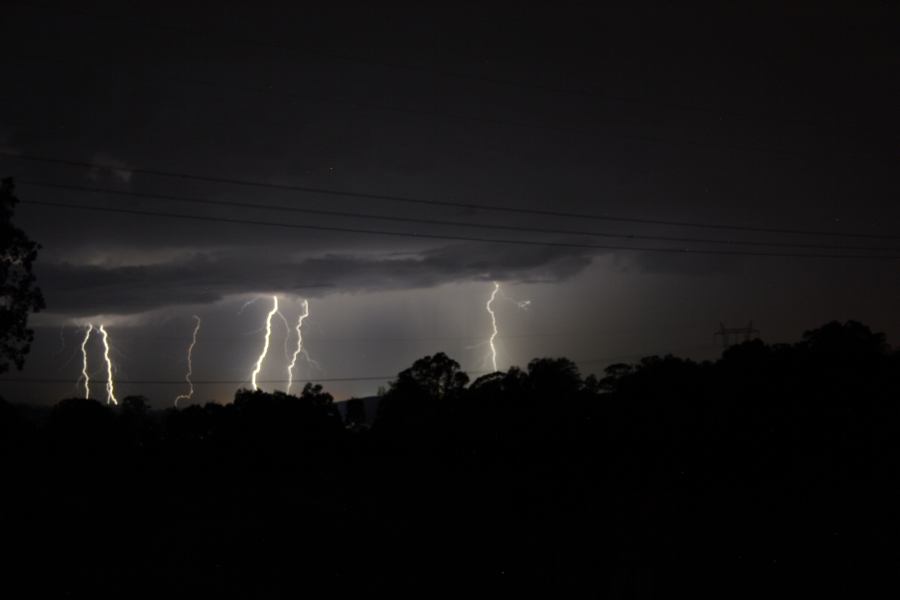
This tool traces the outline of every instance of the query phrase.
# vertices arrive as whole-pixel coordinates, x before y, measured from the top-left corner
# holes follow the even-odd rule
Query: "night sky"
[[[856,319],[900,341],[900,212],[897,5],[889,2],[748,4],[688,9],[624,3],[626,10],[589,3],[397,3],[186,2],[1,3],[0,175],[17,179],[17,224],[43,246],[36,271],[48,308],[31,319],[37,336],[23,372],[6,373],[0,392],[6,399],[47,403],[78,393],[84,324],[107,325],[120,396],[138,393],[165,407],[181,392],[194,315],[203,318],[193,361],[194,401],[229,401],[237,387],[248,386],[274,293],[293,329],[304,298],[310,300],[303,341],[316,365],[300,362],[296,378],[321,380],[337,399],[368,394],[421,356],[444,350],[473,375],[490,370],[486,303],[496,280],[504,293],[496,299],[498,368],[521,365],[538,356],[569,356],[586,374],[652,353],[714,359],[722,351],[713,331],[753,323],[767,342],[792,341],[826,321]],[[260,387],[284,389],[286,328],[276,319]],[[91,376],[105,378],[99,337],[89,343]]]

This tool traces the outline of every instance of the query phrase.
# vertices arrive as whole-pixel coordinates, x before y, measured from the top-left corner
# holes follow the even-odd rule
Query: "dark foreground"
[[[425,358],[400,375],[381,403],[373,429],[363,426],[357,406],[343,418],[327,394],[309,386],[301,397],[241,392],[232,405],[153,412],[133,398],[114,411],[90,401],[66,400],[45,414],[3,404],[3,588],[26,591],[5,597],[116,595],[124,597],[275,597],[385,595],[511,597],[526,593],[552,597],[667,598],[680,594],[726,597],[871,597],[896,588],[900,470],[900,361],[880,337],[853,323],[816,329],[796,345],[766,346],[758,341],[733,348],[714,364],[698,364],[669,357],[609,368],[604,380],[582,379],[567,360],[546,360],[470,383],[444,355]]]

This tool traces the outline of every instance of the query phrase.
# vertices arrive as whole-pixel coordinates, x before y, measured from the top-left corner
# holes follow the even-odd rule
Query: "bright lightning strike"
[[[259,389],[256,382],[257,380],[257,376],[261,369],[263,361],[268,351],[271,333],[271,324],[272,318],[278,311],[278,300],[277,296],[273,295],[273,309],[267,314],[266,325],[266,330],[264,346],[251,377],[251,381],[254,391]]]
[[[489,300],[486,302],[486,309],[491,318],[492,326],[492,335],[490,336],[489,343],[491,354],[491,358],[493,371],[497,372],[497,354],[494,341],[498,333],[496,318],[493,309],[493,303],[500,289],[500,284],[497,282],[493,282],[494,288]]]
[[[298,318],[296,327],[297,337],[297,346],[291,358],[291,362],[288,366],[288,381],[286,393],[290,394],[290,390],[293,380],[293,370],[297,360],[298,355],[303,351],[302,342],[302,324],[305,318],[309,316],[309,307],[308,300],[303,299],[303,312]]]
[[[187,394],[181,394],[175,398],[174,405],[177,407],[179,400],[189,400],[193,397],[194,389],[191,379],[192,373],[192,352],[197,341],[197,337],[201,324],[201,320],[199,316],[193,314],[193,319],[196,321],[191,343],[188,348],[187,357],[188,370],[185,376],[185,379],[189,386],[189,390]]]
[[[111,360],[109,356],[109,351],[108,334],[105,329],[104,325],[100,325],[99,329],[102,335],[104,347],[104,357],[107,367],[107,404],[111,403],[117,405],[118,403],[115,394],[113,376],[113,370]]]
[[[90,387],[89,389],[90,380],[88,372],[88,360],[86,347],[93,329],[93,324],[88,324],[81,346],[81,350],[83,358],[83,364],[82,377],[84,381],[85,399],[90,399]]]

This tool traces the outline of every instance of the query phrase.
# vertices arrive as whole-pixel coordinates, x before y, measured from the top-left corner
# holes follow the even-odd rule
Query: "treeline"
[[[846,580],[853,594],[875,581],[870,571],[889,567],[896,555],[874,550],[900,533],[895,520],[900,469],[900,352],[889,347],[883,335],[853,322],[828,324],[805,334],[798,343],[769,345],[757,340],[731,347],[715,362],[699,362],[668,356],[609,366],[602,377],[583,377],[571,360],[544,359],[472,380],[445,354],[424,357],[399,374],[380,398],[374,416],[360,398],[339,406],[319,385],[307,385],[299,396],[240,390],[232,403],[152,411],[143,397],[129,397],[114,409],[94,401],[68,399],[43,412],[0,403],[0,423],[6,467],[5,514],[17,516],[10,538],[38,558],[50,542],[68,578],[54,580],[54,591],[97,589],[132,593],[136,577],[155,593],[199,590],[267,596],[308,591],[311,582],[325,582],[349,593],[386,592],[441,581],[461,589],[478,584],[485,593],[542,590],[550,594],[589,591],[609,597],[664,597],[677,588],[711,587],[728,596],[806,582],[792,593],[810,592],[814,581],[829,589]],[[78,554],[84,540],[100,541],[109,552],[97,563]],[[868,578],[848,577],[865,568]]]
[[[609,365],[603,377],[582,377],[576,365],[567,359],[534,359],[524,370],[515,367],[470,381],[457,363],[442,353],[424,357],[399,374],[379,399],[372,429],[364,400],[350,400],[341,409],[320,385],[307,384],[299,396],[238,390],[233,402],[151,412],[146,397],[126,396],[119,407],[109,407],[92,400],[66,399],[46,411],[0,403],[4,445],[59,451],[69,456],[87,453],[157,452],[171,445],[179,453],[207,448],[285,450],[311,444],[360,443],[356,438],[384,445],[503,452],[515,447],[579,446],[579,451],[627,452],[651,469],[715,468],[720,459],[739,460],[743,468],[778,470],[802,465],[805,473],[860,461],[870,463],[884,457],[884,445],[896,437],[900,404],[900,352],[890,349],[883,335],[853,321],[842,324],[834,322],[807,333],[799,343],[768,345],[757,339],[730,348],[715,362],[696,362],[671,356],[645,358],[638,363]]]

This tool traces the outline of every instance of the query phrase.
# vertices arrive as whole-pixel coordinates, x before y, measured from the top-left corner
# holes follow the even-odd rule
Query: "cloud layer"
[[[537,246],[521,247],[464,244],[444,246],[410,254],[383,253],[367,255],[332,253],[296,259],[277,257],[265,254],[228,251],[213,253],[186,253],[183,259],[147,265],[112,267],[66,263],[40,264],[38,275],[48,301],[48,310],[53,313],[80,316],[92,314],[132,314],[177,305],[213,303],[229,295],[249,293],[302,293],[308,296],[320,296],[335,292],[345,292],[421,288],[455,281],[496,279],[529,283],[562,281],[578,273],[590,264],[591,258],[587,252],[576,249]]]

